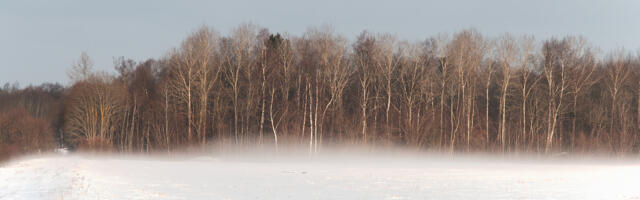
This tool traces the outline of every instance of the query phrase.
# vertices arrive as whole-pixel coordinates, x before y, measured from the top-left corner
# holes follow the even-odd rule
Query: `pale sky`
[[[518,35],[523,34],[534,35],[538,40],[569,35],[583,35],[594,45],[606,50],[621,48],[634,51],[640,48],[640,1],[632,0],[462,0],[437,1],[433,0],[396,1],[352,0],[315,0],[311,1],[293,0],[248,1],[244,0],[209,1],[199,0],[151,0],[147,1],[123,0],[97,1],[81,0],[9,0],[0,2],[0,84],[18,82],[22,86],[47,82],[57,82],[68,84],[67,71],[84,49],[94,61],[97,69],[113,72],[112,58],[122,56],[139,61],[163,56],[173,47],[177,46],[187,34],[202,24],[209,25],[225,35],[235,26],[249,22],[268,28],[272,32],[287,32],[299,36],[310,26],[329,24],[339,33],[352,40],[363,30],[395,34],[398,38],[413,41],[423,40],[439,33],[450,33],[467,28],[475,28],[487,36],[498,36],[506,32]]]

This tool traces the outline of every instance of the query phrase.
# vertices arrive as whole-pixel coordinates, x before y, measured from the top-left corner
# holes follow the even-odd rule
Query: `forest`
[[[0,158],[12,155],[48,151],[61,146],[77,150],[121,152],[169,152],[183,150],[225,149],[240,146],[262,148],[275,152],[284,146],[297,146],[312,154],[334,146],[396,147],[428,151],[550,154],[560,152],[624,156],[639,153],[640,139],[640,54],[622,49],[604,52],[581,37],[570,36],[537,40],[533,36],[505,34],[489,38],[473,28],[450,34],[441,34],[419,41],[411,42],[390,34],[363,32],[353,39],[346,38],[327,26],[312,27],[299,36],[272,32],[255,24],[241,24],[225,35],[208,26],[197,27],[177,46],[159,58],[137,61],[123,57],[114,58],[114,74],[95,70],[91,58],[84,52],[68,69],[70,85],[51,84],[23,87],[7,84],[0,88]]]

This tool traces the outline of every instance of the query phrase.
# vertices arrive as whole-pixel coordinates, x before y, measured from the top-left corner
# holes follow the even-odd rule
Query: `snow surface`
[[[640,199],[640,164],[636,162],[553,161],[541,159],[525,160],[503,159],[463,158],[393,156],[384,158],[345,156],[333,158],[305,158],[291,159],[210,157],[154,158],[148,157],[94,156],[67,154],[24,158],[0,165],[0,199],[203,199]]]

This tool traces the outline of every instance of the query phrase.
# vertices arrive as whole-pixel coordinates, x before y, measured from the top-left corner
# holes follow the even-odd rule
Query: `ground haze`
[[[0,199],[472,199],[635,199],[640,198],[640,191],[636,189],[640,182],[640,163],[636,161],[610,161],[604,162],[584,159],[542,158],[516,159],[474,156],[414,155],[389,153],[383,156],[352,155],[290,156],[286,159],[275,156],[253,155],[151,157],[147,156],[114,156],[58,155],[32,157],[11,161],[0,168]]]

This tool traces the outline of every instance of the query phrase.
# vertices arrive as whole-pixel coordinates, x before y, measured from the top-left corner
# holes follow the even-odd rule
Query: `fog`
[[[432,153],[395,149],[374,150],[370,148],[324,150],[312,155],[303,150],[284,149],[278,152],[250,149],[221,152],[134,154],[61,153],[29,156],[10,161],[0,166],[0,199],[472,199],[629,199],[640,198],[640,191],[636,188],[640,183],[640,162],[635,158],[614,158],[567,155],[533,156],[509,154],[499,155]]]

